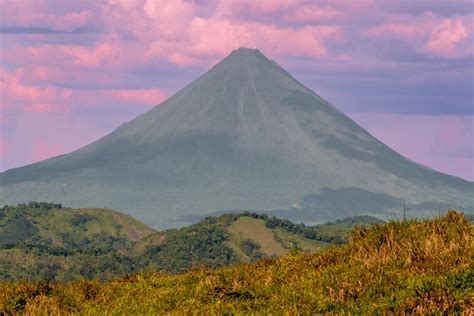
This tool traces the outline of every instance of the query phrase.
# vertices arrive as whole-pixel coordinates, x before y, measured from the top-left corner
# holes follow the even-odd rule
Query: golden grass
[[[250,239],[260,245],[260,251],[265,254],[269,256],[280,256],[285,254],[288,252],[275,238],[275,236],[271,229],[267,228],[263,220],[250,217],[243,216],[238,219],[229,226],[227,230],[237,238],[244,236],[246,239]]]
[[[254,313],[259,314],[448,314],[472,315],[474,311],[474,242],[473,227],[466,222],[462,214],[450,210],[445,217],[430,220],[393,222],[364,229],[356,229],[347,245],[332,247],[316,254],[293,253],[284,257],[262,260],[255,263],[213,270],[197,270],[177,275],[145,272],[103,284],[91,281],[85,281],[63,284],[53,284],[42,282],[0,282],[0,313],[67,314],[103,315],[108,314],[153,314],[166,313],[179,315],[190,314]]]

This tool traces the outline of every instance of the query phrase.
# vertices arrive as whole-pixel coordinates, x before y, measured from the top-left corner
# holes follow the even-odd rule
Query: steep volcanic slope
[[[318,220],[345,216],[354,211],[386,214],[405,203],[418,213],[425,209],[432,211],[449,206],[472,211],[474,191],[473,183],[437,172],[406,159],[377,140],[346,116],[296,80],[274,62],[269,60],[257,50],[241,48],[235,51],[204,75],[150,111],[123,125],[107,136],[74,152],[20,168],[8,170],[0,175],[0,204],[21,202],[31,200],[50,200],[73,206],[105,206],[123,210],[156,227],[175,225],[172,221],[187,215],[200,215],[220,210],[265,209],[286,209],[285,216],[297,215],[305,220]]]

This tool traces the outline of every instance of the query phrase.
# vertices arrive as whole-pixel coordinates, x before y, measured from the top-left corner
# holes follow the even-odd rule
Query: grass
[[[455,314],[472,315],[474,311],[474,230],[461,213],[450,211],[445,216],[435,219],[419,221],[412,220],[392,222],[367,228],[358,228],[353,231],[348,244],[330,247],[318,253],[292,253],[284,257],[261,260],[254,263],[216,269],[200,269],[176,275],[146,272],[130,275],[124,278],[104,283],[92,281],[80,281],[69,283],[27,282],[0,282],[0,313],[54,314],[65,313],[88,314],[147,314],[151,313],[192,314],[250,313],[279,314],[403,314],[407,313],[430,314]]]
[[[232,223],[227,229],[235,240],[241,241],[243,239],[250,239],[259,244],[260,246],[260,251],[267,256],[279,256],[287,253],[287,250],[275,239],[275,235],[269,228],[265,226],[265,222],[263,220],[245,216],[242,216]]]
[[[325,248],[329,246],[329,243],[316,240],[311,240],[295,234],[289,232],[281,228],[276,228],[272,230],[277,240],[287,249],[298,249],[307,252],[314,252]]]

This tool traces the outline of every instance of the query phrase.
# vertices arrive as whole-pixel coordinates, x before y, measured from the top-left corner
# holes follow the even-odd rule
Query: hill
[[[245,212],[237,214],[226,214],[216,217],[209,217],[193,225],[179,229],[172,229],[157,233],[144,238],[133,245],[132,256],[139,258],[142,266],[156,271],[180,272],[199,267],[220,267],[245,262],[252,262],[259,259],[284,255],[294,250],[301,250],[309,252],[316,252],[334,244],[346,243],[348,234],[354,227],[369,225],[382,222],[376,218],[368,217],[348,219],[346,224],[336,223],[329,223],[313,226],[306,226],[302,224],[295,224],[287,220],[283,220],[263,214]]]
[[[26,282],[0,283],[0,311],[7,313],[24,312],[34,314],[69,312],[81,314],[150,314],[161,313],[184,314],[258,313],[269,314],[441,314],[460,314],[469,315],[474,312],[473,288],[474,284],[474,239],[473,228],[460,213],[451,210],[444,217],[421,221],[410,220],[398,221],[354,230],[348,244],[332,247],[317,253],[293,253],[283,257],[260,260],[255,263],[217,269],[200,269],[177,275],[162,273],[141,273],[103,284],[91,281],[82,281],[64,284]]]
[[[455,208],[465,211],[474,211],[474,183],[443,174],[407,159],[382,143],[329,103],[299,82],[280,66],[257,50],[242,48],[233,52],[203,75],[153,109],[118,128],[109,135],[71,153],[0,173],[0,205],[21,203],[33,200],[54,201],[73,207],[93,207],[98,205],[121,210],[158,229],[183,226],[182,217],[231,210],[254,210],[277,211],[276,216],[309,223],[332,220],[349,216],[356,210],[359,214],[390,215],[405,204],[410,208],[412,216],[433,215],[432,212]]]
[[[218,267],[245,262],[252,262],[258,259],[286,254],[290,251],[296,249],[313,252],[324,248],[331,244],[344,242],[347,238],[347,232],[355,226],[366,225],[380,221],[373,218],[356,218],[344,221],[349,225],[343,225],[339,222],[311,227],[254,213],[227,214],[216,217],[210,217],[188,227],[157,232],[127,215],[109,209],[76,209],[64,208],[59,204],[32,202],[15,206],[6,206],[0,209],[0,279],[9,280],[28,279],[66,281],[82,278],[106,280],[146,269],[156,271],[180,272],[199,267]]]
[[[31,202],[15,206],[6,206],[0,209],[0,279],[37,279],[70,280],[80,277],[87,277],[92,278],[100,275],[112,277],[134,271],[134,266],[126,252],[132,243],[155,232],[154,230],[127,215],[107,209],[78,209],[64,208],[59,204]]]

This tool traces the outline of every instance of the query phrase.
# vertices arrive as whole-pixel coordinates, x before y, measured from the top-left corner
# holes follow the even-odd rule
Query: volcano
[[[8,170],[0,174],[0,204],[13,204],[32,200],[58,202],[75,207],[108,207],[121,210],[157,228],[179,226],[179,219],[191,216],[200,216],[226,210],[252,210],[272,212],[290,219],[306,222],[331,219],[357,214],[392,215],[405,207],[414,216],[431,215],[450,207],[472,212],[474,202],[474,183],[441,173],[405,158],[375,138],[344,114],[294,78],[274,61],[267,59],[259,50],[239,48],[213,67],[209,71],[151,110],[121,126],[110,134],[76,151],[22,167]]]

